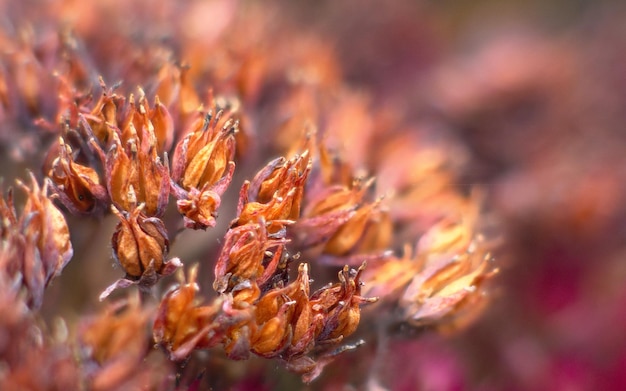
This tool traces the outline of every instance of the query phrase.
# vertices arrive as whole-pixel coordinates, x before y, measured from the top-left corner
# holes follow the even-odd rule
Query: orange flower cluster
[[[236,109],[233,102],[227,104],[209,93],[208,112],[198,105],[195,112],[180,113],[179,100],[168,96],[173,103],[168,107],[156,96],[152,107],[141,89],[138,100],[131,94],[127,100],[100,82],[104,92],[92,108],[88,101],[75,96],[71,99],[73,106],[61,105],[59,110],[65,110],[66,125],[63,136],[49,150],[46,166],[55,191],[63,205],[73,213],[97,215],[110,208],[120,220],[112,239],[113,254],[127,276],[112,285],[100,296],[105,299],[113,290],[136,284],[145,288],[154,285],[160,277],[171,274],[181,263],[177,258],[166,260],[170,239],[162,220],[171,194],[177,199],[177,205],[187,228],[204,229],[214,226],[221,196],[230,184],[234,170],[235,134],[238,130],[238,122],[230,117]],[[167,88],[183,89],[184,75],[175,68],[167,68],[173,73],[166,78],[170,84],[178,77],[177,82]],[[171,171],[169,166],[167,153],[177,138]],[[188,91],[186,98],[195,101],[200,99],[194,94],[191,98]],[[178,113],[176,120],[170,111]]]
[[[5,273],[21,282],[24,287],[28,297],[28,303],[30,307],[37,308],[41,305],[45,288],[55,276],[59,274],[72,257],[73,251],[67,223],[63,215],[48,196],[48,180],[45,181],[43,187],[39,186],[34,176],[31,173],[31,188],[18,181],[18,185],[23,189],[27,196],[27,200],[18,219],[13,200],[13,194],[10,189],[7,199],[0,198],[0,247],[0,256],[3,260]]]
[[[311,381],[321,372],[321,368],[329,362],[322,352],[329,346],[339,343],[355,331],[360,319],[360,305],[378,300],[362,298],[360,276],[364,266],[355,271],[346,266],[339,274],[339,282],[322,288],[314,293],[310,292],[308,264],[300,264],[297,278],[289,283],[287,272],[288,264],[293,260],[285,250],[287,229],[299,215],[305,181],[311,168],[311,161],[306,152],[289,160],[280,158],[271,162],[257,174],[252,182],[245,181],[240,193],[238,217],[227,232],[222,250],[216,262],[214,287],[221,296],[210,306],[194,306],[195,282],[195,270],[188,283],[167,294],[161,304],[154,327],[155,339],[165,347],[174,359],[186,359],[192,348],[208,348],[222,342],[229,357],[236,359],[246,359],[251,352],[260,356],[283,359],[289,369],[302,374],[305,381]],[[314,353],[322,357],[320,365],[310,356]]]
[[[87,389],[94,390],[133,389],[141,389],[164,390],[171,387],[171,382],[163,372],[159,374],[158,370],[164,366],[163,359],[145,359],[149,352],[151,341],[144,332],[151,316],[151,311],[147,308],[142,308],[138,296],[133,296],[126,302],[118,302],[108,307],[99,315],[83,320],[78,329],[78,340],[83,368],[84,383]]]
[[[434,324],[449,330],[461,327],[469,323],[480,313],[487,301],[482,288],[483,282],[493,276],[498,270],[493,268],[491,256],[487,250],[489,246],[483,237],[475,234],[477,214],[475,202],[467,202],[464,208],[458,211],[459,215],[449,217],[432,226],[419,240],[414,251],[410,246],[405,246],[404,253],[401,257],[393,256],[366,275],[371,280],[365,293],[395,297],[399,295],[399,304],[404,317],[408,322],[417,326]]]
[[[228,1],[219,10],[225,25],[199,22],[194,13],[206,14],[201,1],[178,8],[162,3],[163,14],[184,13],[171,28],[176,46],[110,28],[107,35],[93,33],[92,23],[77,21],[74,33],[64,32],[41,48],[27,35],[18,46],[7,32],[0,31],[0,41],[12,49],[0,54],[0,121],[34,120],[49,142],[43,163],[44,185],[23,186],[29,198],[19,219],[14,209],[12,193],[0,202],[0,264],[25,287],[31,308],[40,306],[44,288],[69,260],[72,254],[68,224],[47,193],[48,188],[68,213],[100,219],[110,212],[117,220],[111,238],[112,256],[126,274],[99,295],[102,301],[117,289],[137,286],[144,296],[107,308],[102,314],[84,322],[77,332],[86,388],[103,390],[151,384],[150,373],[157,370],[143,361],[151,347],[149,334],[173,362],[185,362],[195,350],[222,346],[229,359],[242,360],[253,354],[282,361],[310,383],[335,356],[362,343],[348,343],[363,318],[373,323],[382,321],[360,307],[374,303],[390,320],[419,326],[429,324],[462,326],[485,305],[484,283],[494,272],[486,241],[480,235],[479,198],[464,196],[454,184],[456,166],[462,163],[463,151],[450,141],[437,145],[420,130],[408,127],[396,109],[382,107],[372,98],[345,85],[332,50],[320,40],[300,38],[294,46],[289,28],[271,28],[271,17],[254,6],[240,17]],[[214,270],[213,299],[196,297],[200,287],[212,279],[191,266],[186,280],[159,296],[157,282],[184,266],[179,257],[168,258],[171,245],[186,229],[219,231],[218,212],[224,202],[237,210],[212,258],[202,261]],[[137,92],[124,95],[119,84],[109,88],[98,74],[115,75],[115,69],[123,69],[122,76]],[[254,172],[241,186],[238,198],[226,196],[232,181]],[[85,21],[101,20],[94,10],[81,8]],[[83,38],[97,50],[88,56],[77,42]],[[126,54],[112,64],[107,53],[114,50]],[[102,91],[97,99],[90,90],[97,83]],[[62,11],[46,9],[47,15],[72,11],[62,7]],[[312,288],[312,272],[322,284]],[[149,301],[156,295],[159,305],[152,308]],[[235,26],[247,26],[245,35]],[[175,208],[181,219],[171,218]],[[95,62],[106,69],[92,69]],[[45,88],[58,94],[42,94]]]

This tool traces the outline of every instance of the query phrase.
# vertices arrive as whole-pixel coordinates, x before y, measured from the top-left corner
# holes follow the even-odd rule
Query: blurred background
[[[315,14],[313,27],[332,35],[348,81],[375,89],[375,98],[402,106],[417,124],[435,124],[456,136],[468,150],[471,161],[465,166],[462,184],[476,184],[488,191],[488,209],[493,213],[504,242],[495,255],[502,272],[495,281],[495,299],[483,317],[469,329],[452,336],[423,335],[414,340],[400,338],[389,346],[386,374],[393,389],[456,390],[626,390],[626,342],[621,338],[626,322],[626,116],[626,36],[624,5],[617,2],[570,1],[459,1],[422,2],[328,1],[321,8],[317,2],[298,3],[293,10],[303,21]]]
[[[430,390],[626,390],[626,338],[622,338],[626,324],[626,27],[626,5],[616,1],[494,1],[426,1],[324,0],[267,2],[273,13],[267,25],[289,24],[301,34],[323,42],[337,60],[348,86],[367,91],[373,105],[393,106],[412,127],[455,140],[466,159],[459,177],[459,188],[481,187],[487,194],[485,203],[493,235],[501,242],[494,255],[501,272],[491,283],[493,300],[481,318],[469,328],[451,335],[407,329],[390,336],[384,348],[368,347],[370,355],[345,355],[308,389],[347,390],[353,389]],[[95,228],[92,222],[72,221],[79,241],[75,255],[90,263],[91,273],[83,278],[86,266],[71,262],[59,281],[51,286],[43,312],[51,319],[60,312],[52,303],[62,300],[70,304],[59,314],[71,319],[97,300],[85,292],[101,290],[118,276],[107,252],[94,256],[90,248],[108,246],[109,237],[98,232],[111,232],[116,221],[110,217]],[[247,364],[232,365],[253,375],[234,389],[292,389],[301,385],[275,363],[256,359]],[[24,154],[33,138],[14,139],[8,124],[0,132],[2,143],[0,175],[8,179],[20,175],[39,158]],[[18,7],[10,1],[2,3],[5,24],[13,24],[13,18],[37,20],[38,6],[55,7],[55,2],[28,1]],[[167,24],[172,15],[151,10],[156,20],[141,19],[150,2],[133,2],[131,22],[152,26],[146,35]],[[85,15],[83,23],[112,23],[112,14]],[[221,17],[200,15],[198,23],[220,30]],[[172,252],[184,259],[193,257],[194,251],[183,244]],[[106,45],[106,38],[95,33],[84,37],[91,45]],[[102,70],[110,81],[125,71],[111,67]],[[210,2],[228,10],[231,1]],[[61,291],[64,282],[76,285],[70,292]],[[179,49],[164,33],[163,42]],[[342,368],[355,367],[348,376]],[[191,234],[188,244],[200,238]]]

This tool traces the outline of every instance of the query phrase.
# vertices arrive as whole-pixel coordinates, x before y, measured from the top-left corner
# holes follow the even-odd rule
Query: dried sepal
[[[91,167],[76,163],[74,160],[72,150],[70,146],[66,144],[63,138],[59,138],[59,142],[58,155],[52,163],[50,171],[48,175],[52,183],[52,187],[62,204],[71,212],[77,214],[101,214],[109,205],[109,198],[106,187],[101,184],[100,175]]]
[[[125,98],[114,93],[117,85],[108,89],[102,78],[100,78],[100,85],[102,89],[102,93],[99,99],[89,113],[85,115],[86,121],[99,143],[105,146],[110,145],[115,128],[118,124],[118,114],[124,104]]]
[[[157,154],[157,141],[152,130],[142,127],[142,135],[141,139],[131,122],[130,128],[133,133],[123,145],[117,133],[113,133],[113,143],[106,156],[106,173],[108,190],[112,201],[119,209],[130,211],[136,203],[145,203],[145,214],[152,216],[163,216],[169,199],[170,185],[169,171]]]

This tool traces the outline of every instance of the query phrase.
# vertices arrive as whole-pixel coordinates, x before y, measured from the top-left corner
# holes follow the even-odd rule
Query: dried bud
[[[205,229],[209,227],[214,227],[216,223],[217,211],[221,203],[221,198],[217,193],[208,189],[198,190],[194,188],[187,192],[186,197],[182,197],[177,200],[177,207],[179,212],[184,218],[184,224],[186,228],[197,229]]]
[[[256,304],[254,322],[251,335],[251,350],[256,354],[266,357],[275,357],[280,356],[288,360],[294,356],[308,353],[313,346],[313,339],[316,331],[321,322],[321,315],[314,321],[309,302],[309,281],[308,268],[307,264],[300,264],[298,278],[287,286],[274,288],[265,293]]]
[[[0,69],[0,120],[4,120],[4,113],[9,110],[10,99],[9,96],[9,91],[7,83],[7,77],[6,73],[4,69]]]
[[[186,190],[193,188],[200,189],[206,186],[214,186],[227,172],[228,167],[234,156],[235,146],[235,140],[234,136],[238,128],[238,121],[232,120],[230,111],[218,107],[215,102],[213,110],[209,111],[203,121],[196,121],[188,135],[177,144],[173,158],[173,169],[172,176],[173,180]]]
[[[314,313],[323,315],[323,326],[316,333],[315,339],[317,343],[335,343],[340,341],[354,332],[360,320],[360,305],[366,303],[371,303],[376,302],[379,298],[365,298],[360,296],[361,290],[361,285],[360,276],[365,267],[364,263],[357,271],[351,270],[347,265],[338,273],[339,283],[320,289],[312,295],[310,301],[312,309]]]
[[[337,150],[330,150],[325,143],[319,143],[319,166],[320,168],[318,182],[319,180],[318,186],[329,187],[335,185],[346,187],[350,187],[354,183],[355,171],[351,159],[347,158]]]
[[[0,268],[7,274],[0,277],[0,283],[4,279],[14,279],[21,281],[21,285],[25,287],[26,294],[24,298],[28,305],[35,308],[39,307],[43,299],[43,292],[46,284],[44,267],[37,245],[37,236],[23,234],[25,226],[18,221],[13,202],[12,189],[9,189],[7,199],[0,197],[0,247]]]
[[[44,275],[45,285],[47,285],[53,277],[59,274],[73,255],[68,226],[63,214],[59,211],[47,194],[48,179],[44,182],[44,186],[40,188],[33,174],[31,172],[31,189],[18,180],[18,185],[26,192],[28,197],[20,220],[21,230],[25,236],[36,243],[36,248],[40,257]]]
[[[356,179],[351,187],[336,185],[317,190],[311,198],[310,203],[304,212],[305,217],[299,220],[294,227],[299,244],[306,248],[316,247],[318,251],[336,259],[333,263],[339,262],[351,265],[364,259],[380,259],[386,257],[386,250],[391,242],[393,228],[387,212],[382,207],[382,197],[373,202],[365,202],[365,193],[373,182],[373,178],[364,182]]]
[[[0,183],[0,238],[3,242],[8,239],[10,235],[17,231],[18,225],[18,221],[13,199],[13,193],[12,189],[9,189],[6,200],[5,201],[4,194],[1,181]]]
[[[217,211],[221,203],[221,196],[225,191],[230,183],[234,172],[235,164],[229,161],[228,169],[226,175],[215,184],[210,186],[207,184],[200,190],[192,187],[188,192],[175,185],[171,187],[177,199],[177,207],[179,212],[184,218],[184,223],[186,228],[197,229],[205,229],[216,225]]]
[[[389,245],[391,236],[391,225],[387,225],[377,224],[377,220],[379,221],[383,219],[384,214],[380,209],[380,200],[363,206],[356,210],[354,214],[342,225],[337,230],[333,235],[326,243],[324,249],[324,253],[336,255],[344,255],[354,250],[358,243],[361,242],[364,236],[368,236],[373,237],[381,242],[377,244],[365,241],[365,244],[373,247],[377,250],[385,249]]]
[[[167,62],[160,70],[158,76],[158,82],[157,93],[163,100],[168,107],[174,106],[175,111],[179,113],[183,118],[198,110],[201,105],[200,98],[196,92],[191,79],[188,74],[189,70],[189,66],[178,66]]]
[[[109,199],[106,188],[101,185],[99,174],[93,168],[82,165],[75,162],[72,154],[72,150],[70,146],[66,144],[62,137],[59,140],[59,154],[53,162],[49,174],[53,188],[62,204],[70,211],[77,214],[96,214],[101,213],[108,207]]]
[[[235,152],[235,134],[238,128],[238,121],[234,121],[231,117],[232,113],[229,108],[222,108],[213,100],[213,107],[203,120],[196,120],[192,125],[189,134],[177,144],[173,158],[172,189],[176,198],[179,212],[183,215],[186,228],[205,229],[215,225],[215,220],[221,201],[221,196],[229,186],[234,172],[235,165],[232,160]]]
[[[304,191],[304,186],[313,161],[308,157],[308,152],[304,152],[301,156],[296,156],[288,161],[282,158],[277,159],[271,162],[257,174],[252,182],[245,182],[240,192],[238,211],[238,218],[232,225],[242,225],[252,222],[256,222],[260,217],[271,224],[270,233],[281,229],[285,226],[275,220],[295,220],[299,218],[302,198]]]
[[[113,253],[116,259],[130,278],[138,279],[148,272],[162,273],[165,266],[165,258],[169,249],[169,240],[164,224],[160,219],[153,217],[149,218],[142,213],[146,204],[141,204],[131,212],[120,212],[117,208],[112,207],[113,213],[120,219],[112,238]]]
[[[41,109],[42,86],[43,76],[45,73],[43,66],[36,57],[34,51],[29,48],[25,47],[18,50],[13,56],[15,73],[13,76],[17,91],[21,99],[31,114],[39,114]]]
[[[273,247],[284,245],[288,241],[283,237],[269,238],[264,221],[256,224],[249,224],[231,229],[227,232],[224,245],[216,263],[215,270],[216,279],[214,283],[214,289],[221,293],[226,292],[242,281],[251,280],[260,285],[269,279],[275,270],[282,253],[281,247],[271,256],[271,260],[264,266],[264,260],[267,256],[266,251]]]
[[[261,295],[261,290],[259,286],[256,282],[249,280],[244,280],[232,288],[231,292],[233,299],[233,305],[237,308],[247,308],[257,302]]]
[[[478,203],[467,200],[463,208],[457,211],[459,215],[455,221],[451,218],[443,220],[435,225],[420,238],[413,256],[407,247],[402,258],[393,258],[382,264],[378,264],[367,273],[369,286],[367,294],[378,294],[390,298],[391,294],[408,284],[401,297],[399,304],[406,320],[415,325],[437,324],[446,319],[447,327],[454,328],[469,322],[480,312],[486,302],[481,285],[498,271],[493,268],[491,257],[487,251],[488,246],[481,237],[475,234],[475,228],[478,210]]]
[[[123,146],[117,134],[113,132],[113,144],[106,157],[106,172],[109,194],[114,204],[120,209],[128,211],[133,209],[137,203],[145,203],[145,214],[151,216],[162,216],[167,205],[170,188],[170,181],[168,168],[164,166],[157,154],[156,139],[153,132],[142,127],[143,133],[141,140],[136,133]],[[131,122],[130,128],[134,131],[134,127]]]
[[[484,250],[483,242],[479,239],[471,242],[465,252],[452,257],[438,257],[428,260],[424,269],[413,278],[400,300],[400,304],[408,321],[415,325],[429,324],[444,320],[448,321],[448,328],[460,327],[470,321],[481,312],[487,299],[482,289],[482,284],[498,272],[493,267],[491,255]]]
[[[163,298],[159,307],[153,328],[154,340],[168,351],[172,360],[182,360],[188,357],[192,349],[205,349],[214,346],[223,341],[227,333],[241,325],[249,316],[247,311],[236,310],[232,308],[232,299],[227,296],[221,296],[208,306],[198,306],[195,302],[195,295],[198,290],[196,282],[197,270],[197,265],[190,270],[188,282],[168,292]]]
[[[0,345],[0,359],[3,369],[0,379],[0,390],[59,390],[80,389],[80,375],[73,352],[65,338],[58,338],[55,342],[46,336],[46,329],[41,326],[41,322],[35,311],[30,311],[26,302],[24,293],[20,286],[16,284],[16,278],[10,275],[10,263],[14,262],[10,254],[4,253],[3,248],[6,244],[3,240],[0,244],[0,268],[3,272],[0,276],[0,334],[2,338]]]
[[[166,107],[160,101],[158,96],[156,96],[154,106],[149,113],[150,121],[154,127],[154,131],[158,142],[158,149],[161,151],[169,151],[172,146],[174,134],[174,125],[172,117]]]
[[[272,146],[278,150],[282,155],[291,158],[302,151],[307,150],[312,153],[318,150],[317,141],[317,130],[312,119],[311,114],[305,114],[306,108],[301,114],[293,114],[284,122],[279,127],[273,140]],[[315,158],[315,156],[310,157]]]
[[[257,326],[253,328],[250,338],[251,351],[258,355],[269,358],[278,356],[285,348],[291,339],[291,333],[290,320],[292,313],[292,308],[296,301],[285,301],[284,296],[277,291],[266,294],[259,302],[257,306],[256,317],[255,321]],[[268,305],[272,308],[278,306],[278,310],[269,317],[263,315],[270,312],[264,308],[269,301],[276,301]]]
[[[79,339],[84,362],[92,364],[85,366],[88,388],[94,390],[133,389],[144,387],[152,382],[157,383],[163,379],[156,375],[159,370],[146,360],[149,349],[149,340],[144,333],[147,325],[150,311],[142,309],[138,296],[134,296],[127,302],[119,302],[110,306],[101,314],[82,323],[79,329]]]
[[[310,289],[310,278],[308,272],[308,265],[303,263],[299,265],[298,274],[297,278],[288,287],[286,294],[290,299],[295,302],[292,309],[291,325],[292,329],[292,336],[291,341],[285,353],[287,359],[308,353],[313,347],[315,334],[320,327],[323,321],[323,315],[314,313],[311,307],[309,299]]]

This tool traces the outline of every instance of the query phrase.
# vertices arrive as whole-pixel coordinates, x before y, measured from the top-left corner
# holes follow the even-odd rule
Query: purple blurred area
[[[379,370],[370,374],[369,389],[421,390],[626,390],[626,343],[622,336],[626,319],[626,32],[624,6],[615,2],[515,2],[511,1],[439,2],[396,2],[350,1],[337,3],[329,1],[322,8],[310,1],[299,7],[302,20],[314,14],[316,27],[333,38],[349,81],[374,88],[376,99],[402,107],[416,124],[435,123],[461,139],[472,155],[462,185],[479,186],[489,192],[487,206],[502,244],[495,254],[502,271],[494,284],[493,304],[473,327],[449,337],[429,334],[413,340],[391,336],[386,348],[378,350]]]

